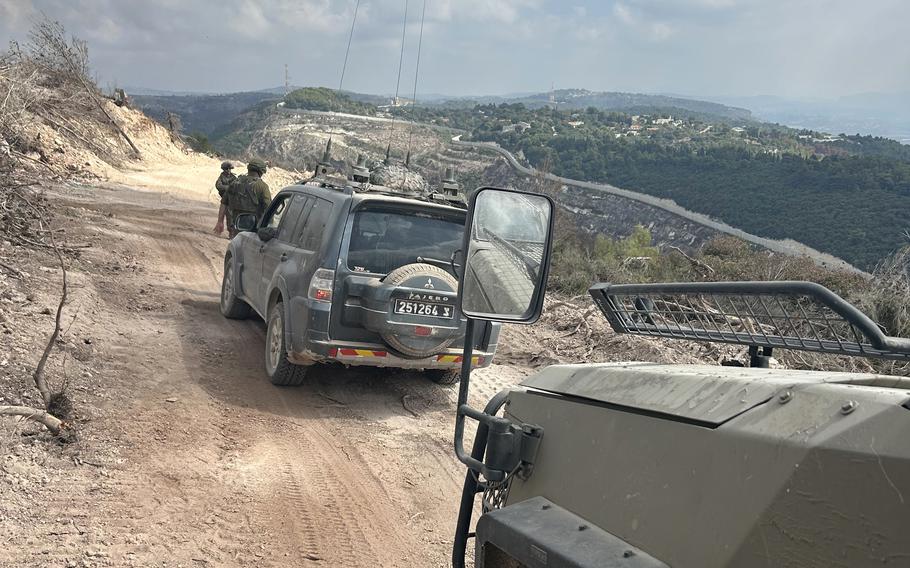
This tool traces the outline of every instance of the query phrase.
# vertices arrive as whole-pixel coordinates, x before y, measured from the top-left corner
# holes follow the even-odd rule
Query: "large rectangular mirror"
[[[485,320],[532,323],[538,319],[542,308],[549,263],[554,212],[554,202],[547,196],[512,190],[485,187],[478,189],[472,197],[466,231],[465,262],[460,289],[461,310],[468,317]]]

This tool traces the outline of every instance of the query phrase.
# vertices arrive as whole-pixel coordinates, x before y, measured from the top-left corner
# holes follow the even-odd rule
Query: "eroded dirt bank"
[[[76,317],[64,342],[67,376],[78,407],[78,442],[60,448],[28,424],[3,433],[0,476],[0,566],[445,566],[447,562],[463,470],[452,455],[451,439],[455,390],[434,385],[417,374],[329,367],[313,373],[305,386],[289,390],[271,386],[261,370],[264,328],[260,321],[228,321],[218,313],[218,299],[225,239],[210,235],[214,207],[208,202],[108,185],[102,188],[68,188],[51,197],[65,205],[68,241],[86,245],[71,267],[73,289],[66,313]],[[479,375],[474,393],[478,403],[527,373],[522,367],[499,366]],[[53,274],[46,274],[48,282],[21,308],[39,322],[39,306],[53,303]],[[7,364],[26,367],[34,354],[24,349]],[[20,259],[24,265],[53,264],[33,257]],[[41,327],[37,324],[31,342],[40,345]]]

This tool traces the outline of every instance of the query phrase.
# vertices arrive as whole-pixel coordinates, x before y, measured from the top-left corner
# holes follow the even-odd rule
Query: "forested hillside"
[[[659,95],[617,92],[600,92],[583,89],[562,89],[546,93],[541,93],[513,99],[505,102],[523,104],[530,108],[547,107],[554,107],[560,110],[583,110],[591,107],[601,110],[628,112],[647,107],[652,108],[674,108],[693,113],[712,115],[716,118],[736,120],[753,120],[749,110],[711,102]]]
[[[422,106],[378,107],[365,98],[321,88],[302,88],[289,93],[280,109],[275,99],[263,100],[239,114],[219,116],[234,119],[213,129],[210,137],[216,150],[229,154],[243,154],[268,119],[279,114],[288,119],[295,109],[400,117],[462,131],[464,140],[494,141],[522,156],[529,164],[570,178],[603,182],[673,200],[690,210],[705,213],[756,235],[778,239],[792,238],[867,270],[905,242],[910,220],[910,147],[885,138],[799,130],[753,120],[747,111],[716,104],[662,97],[581,91],[557,91],[546,105],[542,94],[526,97],[533,108],[520,103],[470,105],[465,103]],[[586,101],[621,106],[623,111],[572,107]],[[686,108],[671,106],[686,103]]]
[[[298,109],[322,111],[342,112],[365,115],[372,115],[376,113],[376,106],[372,104],[358,101],[346,94],[322,87],[307,87],[290,92],[284,99],[285,107]]]
[[[527,108],[519,104],[502,105],[479,105],[472,109],[405,109],[398,112],[424,120],[466,129],[474,140],[494,141],[526,158],[531,165],[570,178],[604,182],[674,200],[686,208],[710,215],[749,232],[774,239],[792,238],[868,270],[907,240],[903,233],[910,227],[910,148],[888,139],[854,135],[831,135],[754,122],[736,123],[678,109],[643,109],[639,115],[590,109],[577,112]]]
[[[152,118],[164,123],[169,112],[179,116],[183,126],[184,132],[211,135],[215,130],[228,124],[239,114],[264,101],[280,99],[280,95],[263,91],[213,95],[132,95],[133,104]]]

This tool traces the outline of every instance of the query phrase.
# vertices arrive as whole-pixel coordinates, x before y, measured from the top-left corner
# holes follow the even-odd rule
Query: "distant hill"
[[[169,111],[180,116],[186,133],[199,133],[209,136],[223,132],[235,119],[266,101],[278,102],[284,98],[285,90],[283,86],[253,91],[222,94],[180,93],[150,89],[138,89],[128,90],[134,105],[159,122],[164,122]],[[289,108],[299,108],[311,110],[331,110],[349,112],[357,114],[375,114],[375,106],[388,104],[390,97],[345,91],[339,96],[345,101],[337,100],[335,91],[324,87],[291,87],[288,103]]]
[[[213,147],[220,152],[231,155],[239,155],[244,153],[255,138],[261,134],[262,126],[283,116],[293,115],[293,109],[328,112],[339,112],[358,115],[369,116],[377,114],[377,109],[375,105],[357,100],[345,93],[340,94],[331,89],[320,87],[307,87],[295,90],[280,100],[282,108],[278,108],[277,98],[263,101],[233,115],[230,121],[219,125],[209,135]]]
[[[173,112],[180,116],[185,132],[210,135],[216,130],[229,124],[240,114],[266,101],[278,101],[282,97],[266,91],[258,91],[216,95],[130,95],[134,105],[156,120],[163,122],[168,112]]]
[[[774,239],[793,239],[869,270],[906,242],[907,213],[910,209],[910,147],[882,137],[830,134],[756,122],[733,123],[680,117],[675,113],[616,112],[591,108],[554,112],[545,108],[528,108],[525,104],[482,105],[472,109],[420,108],[397,111],[471,132],[460,139],[494,142],[527,160],[530,165],[572,179],[607,183],[675,201],[688,210],[706,214],[753,234]]]
[[[546,93],[541,93],[515,99],[508,102],[520,102],[531,108],[554,104],[559,109],[582,109],[593,107],[601,110],[620,111],[641,108],[674,108],[739,121],[753,120],[751,112],[744,108],[733,107],[718,103],[659,95],[617,92],[597,92],[584,89],[564,89]]]
[[[738,122],[754,121],[751,111],[744,109],[714,102],[662,95],[616,92],[600,92],[583,89],[563,89],[549,92],[500,96],[443,97],[437,95],[435,99],[424,98],[426,105],[447,108],[470,108],[477,104],[512,104],[519,103],[531,109],[547,107],[554,107],[560,110],[581,110],[592,107],[599,110],[641,113],[663,111],[695,117]]]

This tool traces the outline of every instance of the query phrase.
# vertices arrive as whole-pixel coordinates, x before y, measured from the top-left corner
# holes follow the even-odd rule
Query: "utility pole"
[[[288,66],[285,62],[284,68],[285,86],[285,97],[287,97],[290,91],[290,86]]]

